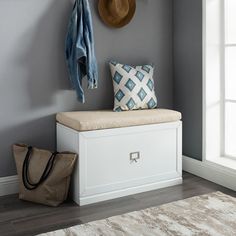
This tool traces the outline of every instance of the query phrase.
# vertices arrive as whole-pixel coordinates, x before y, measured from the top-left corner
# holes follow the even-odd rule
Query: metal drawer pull
[[[134,162],[136,162],[137,163],[140,158],[140,152],[133,152],[131,153],[130,154],[130,159],[131,163]]]

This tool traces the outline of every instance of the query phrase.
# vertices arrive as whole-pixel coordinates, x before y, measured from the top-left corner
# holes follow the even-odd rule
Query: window
[[[204,141],[205,151],[205,158],[210,160],[221,157],[236,158],[236,0],[203,0],[204,8],[203,18],[204,32],[204,77],[204,111],[205,137]]]
[[[224,108],[225,118],[225,155],[231,157],[236,157],[236,0],[225,0],[224,5],[224,45],[225,63],[224,61],[225,67],[225,73],[224,77],[225,83],[225,91],[224,102],[225,110]]]

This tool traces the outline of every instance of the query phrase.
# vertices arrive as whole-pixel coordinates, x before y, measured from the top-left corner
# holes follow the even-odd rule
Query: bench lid
[[[57,122],[78,131],[85,131],[105,129],[126,127],[142,125],[164,123],[177,121],[181,119],[181,113],[173,110],[163,109],[152,109],[148,110],[140,110],[119,112],[115,112],[111,110],[93,111],[83,111],[65,112],[57,113],[56,118]]]

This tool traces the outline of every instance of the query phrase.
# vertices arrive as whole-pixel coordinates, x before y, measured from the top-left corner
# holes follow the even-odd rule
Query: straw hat
[[[98,10],[101,17],[104,22],[109,26],[117,28],[122,27],[129,23],[133,17],[135,12],[136,6],[136,4],[135,0],[99,0],[98,6]]]

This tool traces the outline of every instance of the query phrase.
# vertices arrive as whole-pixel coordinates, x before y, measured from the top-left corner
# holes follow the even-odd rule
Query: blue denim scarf
[[[68,67],[70,79],[72,86],[75,90],[79,101],[83,103],[85,102],[84,93],[82,86],[82,79],[86,76],[88,83],[88,88],[91,89],[97,88],[98,76],[97,63],[95,55],[92,22],[91,14],[89,5],[88,0],[76,0],[69,23],[67,36],[66,39],[66,59]]]

